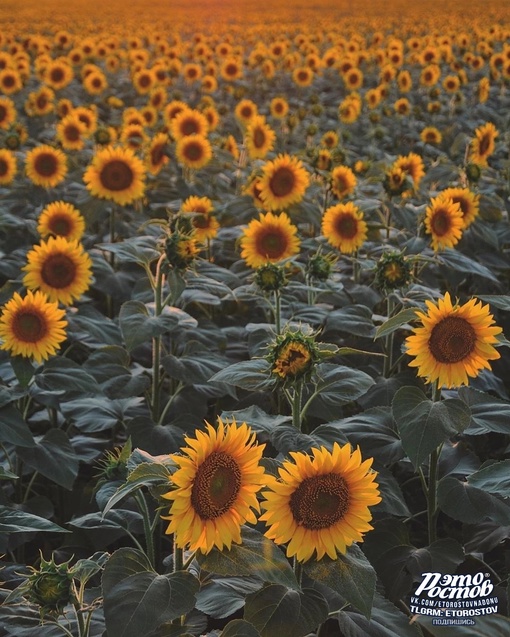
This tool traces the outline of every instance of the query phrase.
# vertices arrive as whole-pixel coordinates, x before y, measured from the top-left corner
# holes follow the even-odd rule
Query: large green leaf
[[[254,391],[266,389],[274,385],[274,380],[270,375],[270,364],[264,359],[254,359],[233,364],[220,371],[210,378],[210,382],[220,382]]]
[[[247,526],[242,526],[242,544],[233,544],[230,550],[219,551],[216,547],[208,555],[198,554],[196,558],[202,569],[216,574],[230,576],[241,576],[254,575],[261,580],[277,584],[294,589],[300,588],[288,561],[276,544],[264,537],[261,533]]]
[[[336,560],[332,560],[327,556],[318,561],[309,561],[304,564],[304,569],[308,576],[315,580],[327,585],[368,618],[370,617],[376,582],[376,575],[375,571],[361,550],[357,545],[352,545],[345,555],[339,555]]]
[[[469,406],[471,413],[471,422],[465,433],[471,435],[479,435],[492,431],[506,434],[510,434],[510,403],[506,402],[488,394],[469,387],[461,387],[458,391],[459,398]]]
[[[183,311],[177,308],[165,306],[163,312],[158,316],[154,315],[148,306],[138,301],[128,301],[122,305],[119,315],[119,320],[120,326],[127,349],[130,351],[136,347],[145,343],[150,343],[152,338],[171,332],[179,326],[184,326],[190,328],[197,327],[197,321]]]
[[[315,409],[318,403],[326,407],[335,409],[340,406],[355,400],[365,394],[374,383],[372,377],[362,371],[345,366],[337,365],[330,363],[323,363],[317,366],[315,377],[315,381],[316,385],[315,390],[316,397],[310,405]]]
[[[374,338],[377,339],[387,336],[411,321],[417,318],[415,308],[405,308],[390,318],[377,328]]]
[[[224,628],[221,634],[221,637],[260,637],[260,634],[253,625],[245,620],[240,619],[236,619],[229,622]]]
[[[80,398],[62,403],[61,409],[65,417],[78,429],[83,432],[90,433],[94,433],[111,429],[115,427],[118,423],[122,423],[129,413],[133,411],[143,403],[143,398],[139,397],[124,398],[118,399],[111,399],[103,396],[88,397]]]
[[[462,482],[452,477],[445,477],[438,483],[438,505],[444,513],[456,520],[471,524],[476,524],[487,518],[502,525],[508,525],[510,521],[510,507],[503,501],[481,489],[474,486],[468,482]]]
[[[102,579],[106,627],[109,637],[139,637],[152,631],[162,624],[186,613],[194,607],[196,593],[199,587],[199,581],[189,573],[180,571],[169,575],[159,575],[153,570],[144,554],[137,550],[128,548],[122,548],[114,553],[106,565]]]
[[[36,443],[31,432],[20,411],[13,404],[8,404],[0,408],[0,442],[6,442],[21,447],[34,447]]]
[[[435,402],[428,399],[420,389],[408,386],[397,391],[392,404],[393,415],[399,431],[404,449],[413,464],[417,468],[439,444],[463,431],[468,426],[470,419],[470,410],[461,400],[451,399]]]
[[[33,514],[7,506],[0,505],[0,532],[5,533],[30,532],[39,531],[67,533],[70,532],[48,520]]]
[[[210,352],[206,353],[197,353],[187,356],[179,356],[169,355],[163,358],[162,363],[164,369],[170,377],[181,381],[186,384],[198,384],[207,382],[213,375],[226,367],[227,363],[222,357],[213,353]]]
[[[364,305],[354,304],[333,311],[329,313],[326,323],[326,331],[337,331],[363,337],[370,337],[374,336],[375,329],[372,318],[372,313],[370,309]]]
[[[96,246],[98,249],[105,250],[114,254],[116,258],[119,262],[125,262],[136,263],[148,266],[160,257],[160,253],[156,248],[156,242],[154,237],[148,236],[139,236],[126,239],[120,242],[99,244]]]
[[[83,369],[82,366],[69,359],[59,357],[48,360],[43,368],[35,374],[34,379],[36,384],[42,389],[52,391],[63,392],[67,391],[85,394],[96,394],[101,393],[99,386],[94,378]]]
[[[510,460],[507,459],[500,462],[496,462],[487,467],[483,467],[478,471],[468,477],[469,484],[486,492],[506,498],[510,498]]]
[[[79,470],[79,460],[65,432],[59,429],[50,429],[43,437],[36,439],[36,447],[17,447],[17,453],[21,460],[28,466],[64,488],[71,490]]]
[[[239,577],[220,577],[216,576],[212,579],[208,579],[202,586],[196,597],[196,609],[215,619],[222,619],[231,616],[245,605],[245,599],[248,594],[256,591],[263,587],[263,583],[259,578]]]
[[[449,248],[446,248],[436,257],[439,262],[457,271],[474,274],[497,283],[497,277],[488,268],[457,250]]]

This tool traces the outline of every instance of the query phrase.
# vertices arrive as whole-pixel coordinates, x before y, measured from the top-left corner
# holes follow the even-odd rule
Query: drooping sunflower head
[[[241,543],[240,526],[246,522],[256,523],[255,511],[260,512],[256,494],[265,482],[264,469],[259,465],[265,445],[259,445],[246,422],[239,425],[234,421],[226,425],[219,417],[217,429],[206,423],[206,431],[196,430],[194,438],[185,437],[186,447],[181,449],[182,455],[176,454],[172,456],[179,468],[172,476],[172,489],[162,497],[172,501],[168,517],[163,518],[170,520],[166,533],[173,533],[177,546],[208,553],[215,547],[231,549],[232,543]]]
[[[164,133],[157,133],[151,141],[146,152],[145,163],[146,161],[147,170],[152,174],[156,176],[169,161],[168,135]]]
[[[280,265],[269,262],[258,267],[255,274],[254,281],[255,283],[262,291],[267,292],[276,291],[282,289],[288,282],[286,277],[284,268]]]
[[[406,340],[407,353],[415,358],[408,365],[419,368],[416,373],[430,383],[437,381],[439,387],[453,388],[469,384],[468,377],[475,378],[484,369],[491,369],[489,361],[501,358],[494,346],[498,341],[497,335],[501,334],[502,329],[496,325],[488,306],[474,298],[462,305],[457,302],[453,304],[447,292],[436,304],[430,301],[426,301],[428,312],[416,312],[421,323]]]
[[[143,163],[130,148],[108,146],[98,150],[86,171],[83,178],[88,190],[95,196],[111,200],[120,205],[126,205],[143,196],[145,187],[145,169]]]
[[[258,183],[261,197],[268,209],[272,211],[284,209],[291,205],[300,201],[309,185],[310,181],[310,177],[303,164],[298,158],[285,154],[278,156],[275,160],[266,162],[262,170],[262,176]]]
[[[278,383],[287,384],[300,380],[305,380],[309,379],[321,357],[321,350],[315,340],[315,333],[306,333],[302,331],[296,331],[290,328],[285,328],[282,334],[277,335],[273,343],[269,345],[267,359],[271,366],[271,372],[274,378]]]
[[[306,272],[309,277],[321,281],[325,281],[329,278],[338,259],[333,253],[323,254],[319,249],[316,253],[309,257],[306,267]]]
[[[359,249],[367,238],[368,227],[363,218],[363,212],[352,202],[348,202],[344,204],[339,204],[330,207],[325,211],[322,222],[322,233],[330,244],[338,249],[342,252],[348,254],[352,253]]]
[[[81,214],[72,204],[61,201],[57,201],[49,204],[44,208],[39,216],[37,230],[43,239],[51,235],[63,237],[69,241],[80,241],[85,231],[85,221]]]
[[[39,289],[46,294],[50,300],[60,302],[66,305],[70,305],[89,289],[92,278],[92,263],[90,257],[76,240],[69,241],[62,236],[56,236],[42,242],[39,246],[35,246],[27,255],[27,265],[22,268],[26,273],[23,280],[24,285],[31,290]]]
[[[214,209],[212,201],[207,197],[190,196],[184,201],[181,207],[181,212],[192,214],[192,223],[195,238],[200,242],[204,242],[215,237],[218,231],[219,223],[215,216],[212,214]]]
[[[379,260],[377,264],[374,282],[376,287],[381,290],[386,292],[392,290],[406,287],[411,281],[411,261],[400,252],[394,251],[384,253]]]
[[[302,452],[291,452],[292,461],[285,461],[279,471],[280,479],[268,478],[269,490],[262,493],[266,500],[261,505],[265,511],[260,518],[269,528],[265,535],[279,544],[287,544],[287,556],[302,562],[309,560],[315,554],[318,561],[326,554],[332,559],[337,559],[338,554],[345,554],[348,547],[354,543],[363,541],[363,535],[374,528],[369,524],[372,518],[370,508],[381,501],[375,472],[371,470],[372,458],[363,461],[359,448],[352,452],[349,443],[341,447],[335,442],[332,450],[312,448],[312,457]]]
[[[246,262],[249,267],[256,268],[268,262],[276,263],[299,253],[300,241],[297,235],[297,227],[292,224],[290,219],[286,213],[276,215],[270,212],[266,214],[260,214],[259,219],[252,220],[244,231],[241,240],[241,256]]]
[[[402,156],[398,157],[394,164],[394,168],[399,168],[412,179],[415,189],[418,189],[421,180],[425,174],[424,166],[422,158],[417,153],[410,153],[406,156]]]
[[[27,153],[25,161],[26,174],[34,184],[46,188],[53,188],[64,180],[67,174],[67,156],[61,151],[48,145],[44,144],[33,149]]]
[[[57,302],[49,302],[46,295],[41,292],[33,293],[29,290],[23,298],[16,292],[12,299],[5,304],[0,319],[0,338],[2,342],[0,349],[10,351],[12,356],[22,356],[28,358],[33,358],[39,363],[55,354],[66,337],[65,329],[67,322],[64,318],[65,314],[64,310],[59,309]]]
[[[193,265],[199,253],[199,248],[195,234],[192,230],[191,223],[190,224],[189,230],[176,228],[170,232],[165,241],[165,252],[168,265],[173,269],[181,271],[185,270]]]
[[[452,199],[444,196],[441,194],[433,199],[430,206],[426,209],[425,224],[426,232],[431,235],[432,244],[435,251],[441,250],[447,247],[452,247],[456,245],[461,238],[464,225],[462,212],[458,203],[454,203]]]

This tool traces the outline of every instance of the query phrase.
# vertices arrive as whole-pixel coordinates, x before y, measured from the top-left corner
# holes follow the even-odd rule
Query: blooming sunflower
[[[268,209],[273,211],[280,210],[300,201],[309,185],[310,181],[308,173],[300,160],[287,154],[280,154],[272,161],[267,162],[262,169],[262,175],[258,183],[261,197]]]
[[[482,167],[486,167],[488,157],[493,154],[495,147],[495,140],[499,133],[493,124],[489,122],[481,126],[475,130],[475,136],[471,143],[470,158],[471,162]]]
[[[266,122],[264,116],[255,116],[249,123],[245,137],[245,141],[250,159],[263,159],[267,154],[273,148],[276,135],[270,126]]]
[[[453,187],[440,192],[440,196],[442,197],[451,199],[455,205],[455,203],[459,205],[462,214],[463,226],[464,229],[470,226],[479,214],[479,205],[480,195],[474,193],[467,188],[457,188]]]
[[[417,374],[431,383],[437,381],[439,387],[450,388],[468,384],[468,376],[474,378],[484,369],[492,369],[488,361],[500,358],[500,355],[493,346],[497,341],[496,336],[503,331],[500,327],[493,325],[494,321],[488,305],[483,306],[481,301],[473,299],[462,305],[452,303],[449,292],[435,304],[430,301],[426,301],[428,312],[416,312],[423,325],[413,329],[414,333],[406,339],[407,354],[415,357],[408,365],[418,368]]]
[[[258,114],[258,109],[256,104],[252,101],[248,99],[243,99],[236,105],[234,113],[236,117],[242,125],[247,126],[253,117]]]
[[[168,144],[168,136],[164,133],[157,133],[150,142],[146,154],[146,163],[148,171],[153,175],[157,175],[166,164],[168,163],[169,159],[167,152]]]
[[[284,118],[287,114],[289,110],[289,105],[285,98],[281,97],[276,97],[271,100],[270,105],[270,112],[273,117],[280,119]]]
[[[357,183],[357,179],[353,172],[348,166],[341,165],[334,168],[331,173],[331,189],[338,198],[341,199],[354,192]]]
[[[17,170],[17,163],[15,154],[11,151],[7,149],[0,149],[0,185],[7,185],[11,184],[16,174]]]
[[[177,114],[171,121],[170,128],[172,135],[175,140],[179,140],[187,136],[195,134],[203,136],[207,134],[209,127],[206,117],[200,112],[194,109],[187,108]]]
[[[49,204],[44,208],[39,216],[37,230],[43,238],[52,235],[63,237],[69,241],[80,241],[85,231],[85,223],[84,219],[80,213],[72,204],[61,201],[57,201]]]
[[[212,201],[207,197],[189,196],[183,203],[181,208],[182,212],[193,214],[193,219],[194,237],[200,242],[204,242],[215,237],[219,227],[219,223],[216,218],[212,215],[213,209]]]
[[[278,215],[269,212],[265,214],[260,214],[259,219],[252,220],[244,231],[241,241],[241,256],[251,268],[256,268],[268,262],[275,263],[299,253],[300,241],[297,235],[297,227],[293,225],[285,212]]]
[[[372,458],[363,461],[359,449],[352,452],[349,443],[341,447],[335,442],[331,452],[324,448],[312,449],[313,458],[302,452],[290,452],[293,462],[285,461],[279,470],[280,480],[270,477],[266,478],[269,489],[261,494],[266,498],[261,507],[266,511],[258,518],[266,523],[269,528],[265,535],[279,544],[289,543],[286,551],[288,557],[296,556],[298,561],[307,561],[315,553],[318,561],[326,554],[332,559],[336,559],[339,553],[344,554],[351,544],[363,541],[363,534],[373,528],[369,523],[372,517],[369,507],[382,501],[375,480],[377,473],[371,470]]]
[[[367,225],[363,218],[363,213],[352,201],[344,204],[338,204],[327,209],[324,214],[322,222],[322,233],[330,244],[344,253],[354,253],[363,243],[367,237]]]
[[[212,148],[210,143],[207,138],[201,135],[193,134],[185,137],[177,141],[176,148],[176,155],[178,162],[189,168],[197,170],[208,164],[212,157]]]
[[[2,341],[0,349],[10,351],[13,356],[33,357],[38,363],[48,359],[50,355],[54,355],[66,337],[64,329],[68,322],[64,319],[65,311],[58,308],[57,302],[49,302],[44,293],[27,291],[26,295],[23,299],[18,293],[14,293],[13,298],[4,305],[2,314],[0,318],[0,337]]]
[[[0,97],[0,129],[6,130],[16,121],[17,113],[16,108],[14,102],[10,98],[6,97]]]
[[[456,245],[462,236],[463,222],[462,212],[458,203],[454,203],[452,199],[444,196],[442,194],[432,200],[430,205],[426,211],[425,222],[426,232],[432,236],[432,244],[435,251]]]
[[[27,265],[22,268],[26,273],[23,280],[24,285],[31,290],[39,289],[44,292],[50,301],[55,301],[70,305],[88,289],[92,278],[92,261],[81,245],[76,240],[70,241],[60,236],[47,239],[27,253]]]
[[[63,152],[48,145],[44,144],[33,149],[27,153],[25,160],[25,166],[27,175],[34,184],[47,188],[55,187],[65,179],[67,172],[67,157]]]
[[[436,127],[428,126],[423,129],[420,134],[420,138],[422,142],[435,145],[439,145],[442,141],[442,135],[440,131]]]
[[[259,465],[265,445],[258,445],[249,427],[244,423],[238,426],[234,420],[231,424],[225,424],[219,418],[217,430],[207,423],[206,432],[197,430],[195,438],[185,437],[187,447],[182,448],[183,455],[176,454],[172,456],[179,468],[172,476],[174,488],[162,497],[172,501],[168,517],[163,518],[170,520],[166,533],[174,533],[177,546],[183,548],[188,545],[191,550],[199,550],[203,553],[209,553],[213,547],[230,549],[233,543],[241,543],[240,526],[246,522],[256,523],[254,511],[260,511],[256,495],[265,481],[264,469]]]
[[[62,119],[56,126],[56,137],[62,143],[63,148],[73,150],[81,150],[84,146],[84,140],[83,138],[87,133],[86,125],[73,114],[69,114]]]
[[[143,196],[145,185],[145,170],[142,162],[130,148],[124,148],[109,146],[99,150],[86,170],[83,178],[89,191],[94,195],[105,199],[109,199],[120,205],[126,205]]]
[[[406,156],[399,156],[394,163],[394,168],[400,168],[405,173],[411,177],[415,189],[418,189],[421,180],[425,174],[424,166],[422,158],[417,153],[410,153]]]

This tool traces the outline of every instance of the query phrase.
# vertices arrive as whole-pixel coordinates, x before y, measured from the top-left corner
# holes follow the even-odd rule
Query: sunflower
[[[347,254],[355,252],[363,243],[367,237],[367,225],[363,218],[363,213],[352,201],[344,204],[339,204],[330,207],[325,211],[322,222],[322,233],[330,244],[338,249],[342,252]]]
[[[252,159],[263,159],[267,154],[273,148],[276,135],[270,126],[266,122],[264,116],[255,116],[248,125],[245,138],[245,142],[249,157]]]
[[[300,87],[307,87],[311,85],[314,78],[314,74],[312,70],[307,66],[301,66],[294,69],[292,74],[292,78],[295,84]]]
[[[194,230],[194,237],[200,242],[204,242],[215,237],[219,227],[219,223],[216,218],[212,215],[213,209],[212,201],[207,197],[189,196],[183,203],[181,207],[182,212],[194,214],[192,222]]]
[[[432,244],[435,251],[454,246],[458,243],[462,235],[462,231],[464,226],[462,212],[458,203],[454,203],[452,199],[445,196],[442,193],[432,200],[430,205],[426,211],[425,222],[426,232],[432,236]]]
[[[442,134],[437,128],[432,126],[428,126],[423,129],[420,134],[420,138],[422,142],[434,145],[439,145],[442,141]]]
[[[499,133],[492,123],[487,123],[475,129],[475,136],[471,143],[470,157],[470,161],[482,167],[486,167],[488,157],[493,154],[495,147],[495,140]]]
[[[0,71],[0,91],[6,95],[10,95],[19,92],[23,87],[22,81],[19,73],[14,69],[4,69]]]
[[[412,79],[410,74],[408,70],[401,70],[397,76],[397,81],[398,87],[400,92],[405,93],[410,91],[412,87]]]
[[[430,301],[426,301],[428,312],[416,312],[422,324],[413,330],[413,334],[406,339],[407,354],[415,357],[408,365],[418,368],[417,374],[430,383],[437,381],[439,387],[451,388],[469,384],[468,377],[475,378],[482,369],[492,369],[488,361],[497,359],[501,356],[492,345],[498,342],[496,336],[502,332],[501,328],[493,325],[494,321],[488,305],[483,306],[481,301],[473,299],[462,305],[457,302],[454,306],[448,293],[435,304]]]
[[[302,198],[310,182],[309,175],[300,160],[287,154],[280,154],[277,158],[272,161],[267,162],[262,169],[263,174],[258,183],[262,200],[269,209],[273,211],[285,208],[292,204],[299,202]]]
[[[27,175],[34,184],[48,188],[54,187],[63,181],[67,174],[67,157],[63,152],[48,145],[41,145],[28,152],[25,159],[25,166]]]
[[[442,80],[442,85],[446,92],[451,93],[455,93],[459,90],[460,86],[460,78],[456,75],[448,75]]]
[[[247,126],[250,122],[252,118],[258,114],[258,109],[256,104],[252,101],[248,99],[242,99],[236,106],[234,112],[236,117],[242,125]]]
[[[329,130],[324,133],[321,139],[321,144],[327,148],[332,149],[339,145],[339,136],[337,132],[332,130]]]
[[[98,124],[98,118],[96,110],[92,107],[78,106],[71,112],[86,126],[87,135],[92,135],[97,130]]]
[[[72,204],[61,201],[57,201],[49,204],[43,209],[38,219],[37,230],[43,239],[51,235],[63,237],[69,241],[80,241],[85,231],[85,223],[84,219],[80,213]]]
[[[67,324],[64,310],[59,309],[57,303],[49,302],[44,293],[27,291],[26,295],[23,299],[18,293],[14,293],[13,298],[4,305],[0,321],[0,337],[4,343],[0,344],[0,349],[10,351],[13,356],[33,357],[39,363],[55,354],[66,337],[65,328]]]
[[[352,451],[349,444],[342,446],[335,442],[331,452],[324,448],[312,449],[313,458],[302,452],[290,452],[293,462],[285,461],[279,470],[280,480],[268,476],[266,480],[270,490],[261,493],[266,498],[261,507],[266,511],[259,517],[269,528],[265,535],[279,544],[289,543],[286,551],[288,557],[296,556],[297,561],[307,561],[315,553],[318,561],[326,554],[332,559],[337,559],[338,553],[345,554],[348,547],[354,543],[363,541],[363,534],[373,528],[369,523],[372,517],[369,507],[382,501],[375,480],[377,473],[371,470],[372,458],[363,461],[359,449]]]
[[[206,433],[197,429],[195,438],[185,437],[187,446],[180,450],[184,453],[171,456],[179,467],[171,478],[174,488],[162,497],[172,501],[168,517],[163,518],[170,520],[166,533],[173,534],[177,546],[183,548],[187,546],[193,551],[198,550],[208,554],[215,546],[221,550],[225,547],[230,550],[232,543],[241,543],[240,526],[246,522],[257,523],[253,510],[260,511],[256,495],[265,481],[264,469],[259,465],[265,445],[258,445],[249,427],[244,423],[238,426],[235,421],[226,425],[219,419],[216,431],[208,422]]]
[[[143,196],[145,185],[145,170],[142,162],[131,149],[108,146],[99,150],[86,170],[83,178],[89,191],[94,195],[105,199],[109,199],[120,205],[126,205]]]
[[[331,189],[338,198],[341,199],[354,192],[357,183],[357,179],[353,172],[349,167],[341,165],[334,168],[331,173]]]
[[[17,170],[17,162],[15,154],[11,150],[5,149],[0,149],[0,185],[3,186],[11,184],[16,174]]]
[[[130,124],[123,127],[120,133],[119,140],[124,146],[130,148],[134,151],[136,151],[142,147],[148,140],[148,136],[145,132],[143,125],[135,124]]]
[[[83,80],[83,87],[89,95],[99,95],[105,91],[108,86],[108,82],[106,77],[103,72],[99,68],[86,76]]]
[[[151,141],[147,150],[146,157],[146,163],[148,171],[153,175],[157,175],[166,164],[168,163],[169,159],[167,152],[168,144],[168,136],[164,133],[157,133]]]
[[[283,119],[287,114],[289,110],[289,105],[285,98],[281,97],[276,97],[271,100],[270,105],[270,112],[272,116],[279,119]]]
[[[144,95],[148,94],[155,88],[156,82],[156,76],[153,70],[145,68],[135,73],[134,73],[132,81],[134,87],[136,91],[139,95]]]
[[[204,136],[207,134],[209,127],[206,117],[200,112],[196,110],[187,108],[177,114],[171,121],[170,128],[173,138],[177,141],[194,134]]]
[[[243,74],[243,68],[242,61],[234,57],[229,57],[222,62],[220,69],[220,74],[223,79],[227,81],[232,81],[237,80],[242,78]]]
[[[479,207],[480,195],[474,193],[467,188],[460,188],[452,187],[440,192],[440,196],[442,197],[451,199],[455,205],[455,203],[459,205],[463,220],[463,227],[464,229],[470,226],[479,214]]]
[[[398,115],[407,116],[411,113],[411,104],[407,98],[400,98],[394,102],[394,108],[395,111]]]
[[[184,137],[176,142],[176,159],[184,166],[197,170],[208,164],[212,157],[212,148],[210,143],[206,137],[194,134]]]
[[[415,189],[418,189],[421,180],[425,174],[424,166],[422,158],[415,153],[410,153],[406,156],[399,156],[394,163],[394,168],[399,168],[411,178]]]
[[[346,87],[349,90],[356,90],[361,88],[363,84],[363,72],[358,68],[353,67],[341,75]]]
[[[70,65],[66,62],[58,60],[52,60],[46,67],[44,71],[44,81],[49,87],[55,90],[60,90],[69,84],[73,79],[74,74]]]
[[[31,290],[39,289],[46,294],[50,301],[55,301],[70,305],[88,290],[92,277],[92,261],[81,245],[76,240],[70,241],[61,236],[56,236],[42,242],[39,246],[35,246],[27,255],[27,265],[22,268],[26,273],[23,280],[24,285]]]
[[[15,121],[17,116],[16,108],[14,102],[10,98],[6,97],[0,97],[0,129],[8,130]]]
[[[300,241],[297,235],[297,227],[292,224],[290,219],[284,212],[277,216],[270,212],[266,214],[260,214],[259,219],[252,220],[244,231],[241,240],[241,256],[251,268],[256,268],[268,262],[275,263],[299,253]]]
[[[81,150],[85,144],[83,137],[88,133],[85,125],[75,114],[69,114],[62,119],[56,126],[56,137],[60,142],[65,150]]]
[[[192,63],[188,63],[183,66],[182,70],[182,74],[187,84],[192,84],[192,83],[201,79],[203,73],[202,68],[199,64]]]
[[[361,109],[362,105],[360,99],[353,96],[354,95],[349,95],[341,102],[338,108],[338,114],[341,121],[346,124],[350,124],[355,122],[361,114]]]

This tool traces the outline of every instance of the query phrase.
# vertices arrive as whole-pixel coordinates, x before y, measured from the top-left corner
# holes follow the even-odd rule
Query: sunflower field
[[[0,5],[0,637],[508,637],[510,630],[510,362],[510,236],[510,27],[508,7],[501,1],[322,0],[312,3],[199,0],[194,3],[19,0]]]

